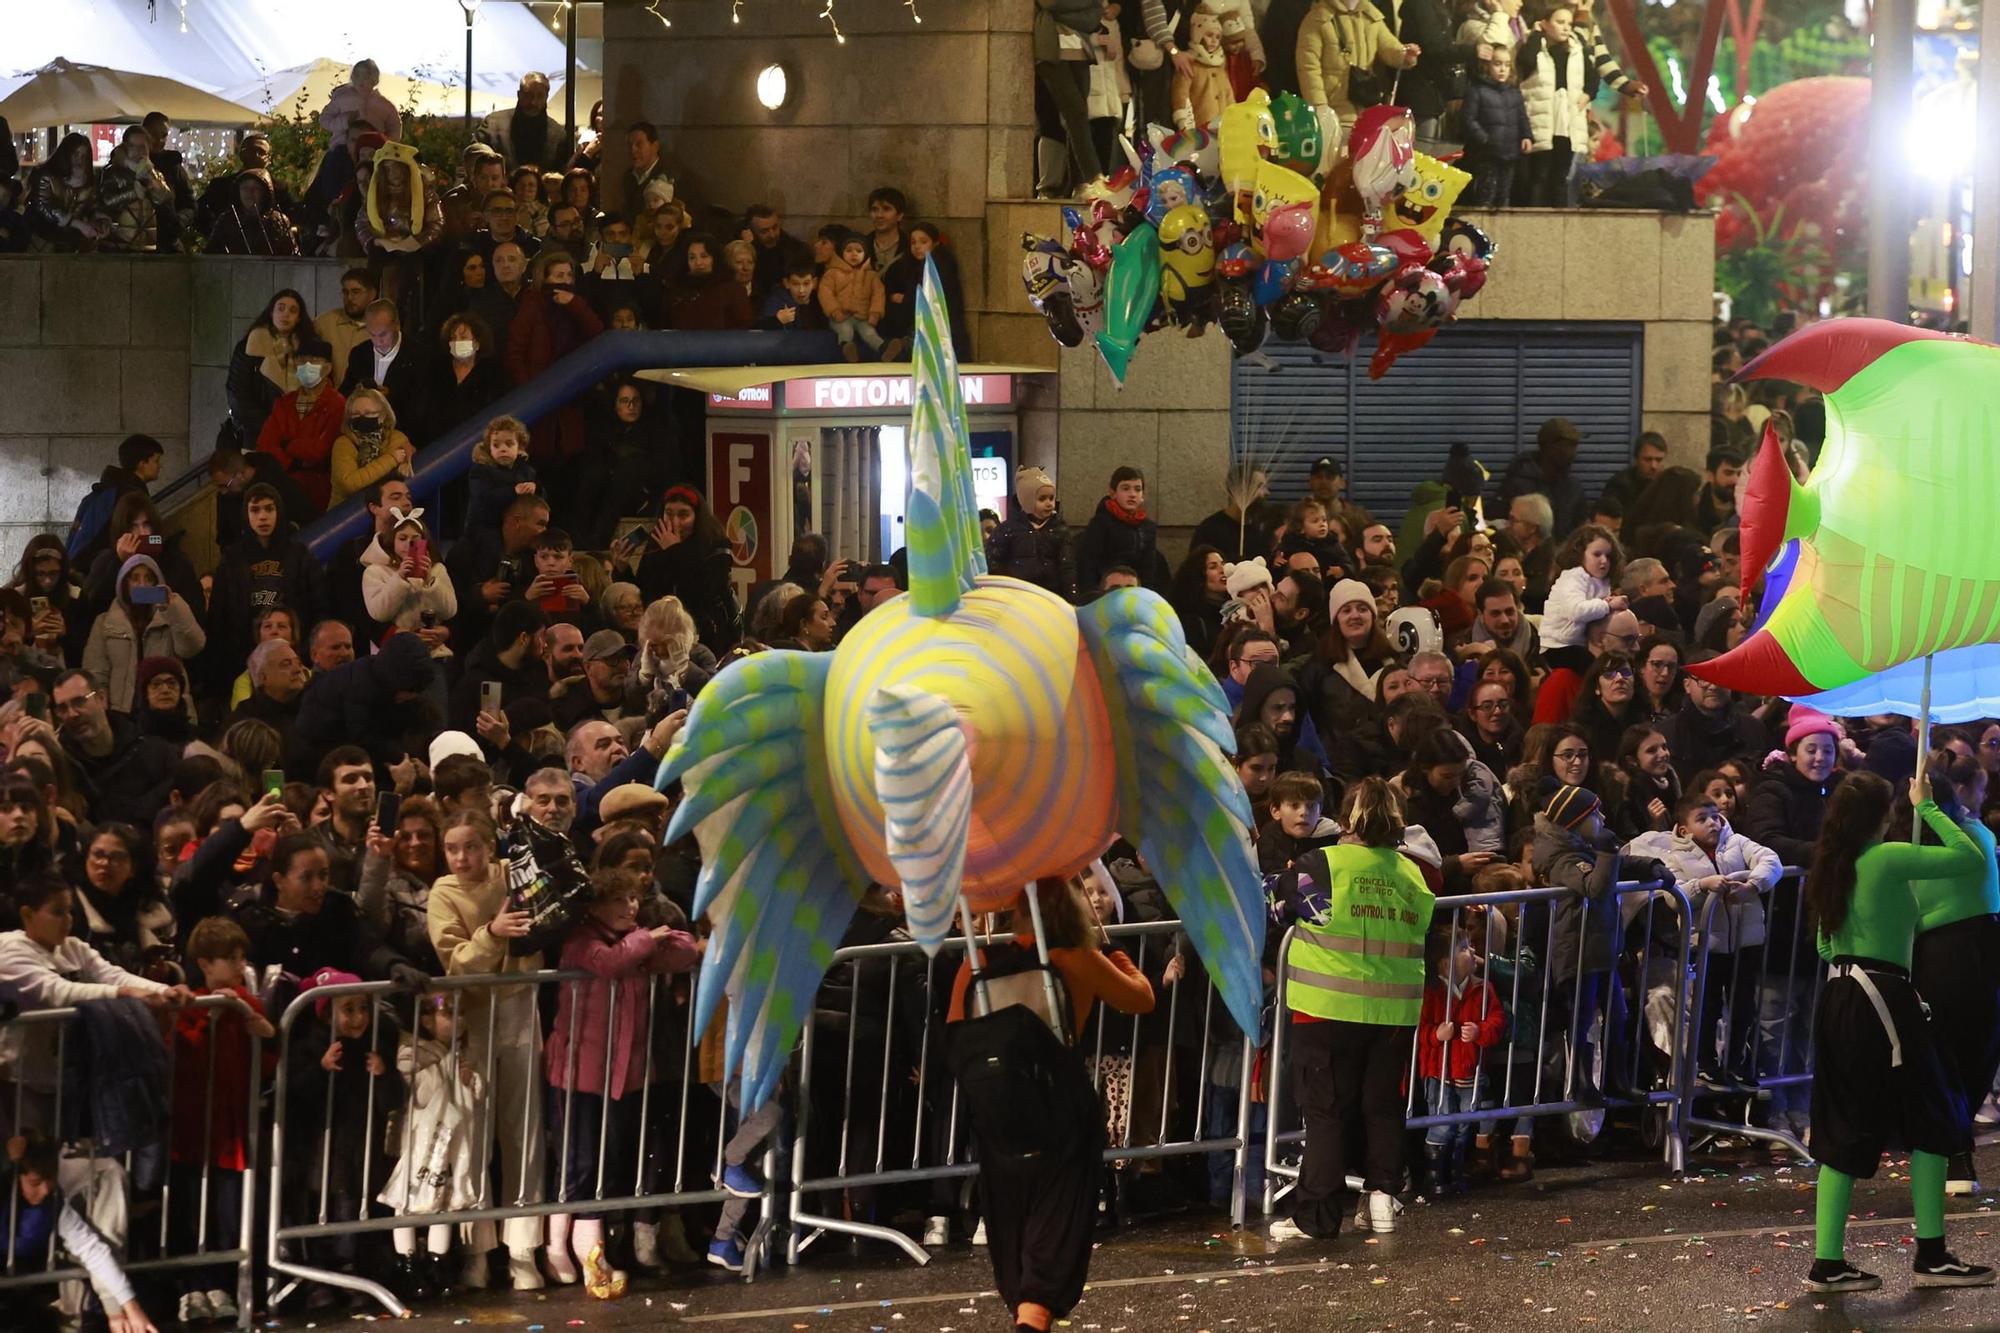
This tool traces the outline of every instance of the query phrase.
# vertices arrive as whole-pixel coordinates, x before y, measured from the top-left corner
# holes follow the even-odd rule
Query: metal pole
[[[576,87],[578,68],[577,63],[576,4],[572,3],[565,7],[566,24],[565,35],[565,130],[574,155],[576,147]],[[543,167],[546,170],[566,171],[568,162]]]
[[[464,117],[466,130],[469,136],[473,129],[474,25],[475,14],[471,7],[466,7],[465,13],[466,76],[465,89],[465,106]]]
[[[1931,723],[1932,676],[1933,656],[1927,653],[1923,660],[1923,676],[1920,700],[1920,715],[1918,721],[1917,752],[1916,760],[1918,774],[1928,774],[1928,756],[1930,751]],[[1914,845],[1922,843],[1923,819],[1913,815],[1910,842]]]
[[[1909,298],[1911,209],[1905,143],[1913,102],[1914,0],[1875,0],[1872,11],[1873,48],[1869,129],[1869,208],[1868,315],[1901,323],[1909,322]]]
[[[1966,311],[1968,332],[1974,337],[1991,341],[2000,336],[2000,4],[1981,7],[1980,59],[1976,80],[1976,118],[1973,169],[1972,272],[1966,280]]]

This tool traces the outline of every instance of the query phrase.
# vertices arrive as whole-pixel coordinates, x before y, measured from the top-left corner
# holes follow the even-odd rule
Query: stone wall
[[[150,433],[167,447],[163,476],[173,478],[207,453],[226,410],[224,387],[230,351],[274,292],[290,286],[306,297],[310,314],[338,303],[339,264],[218,257],[137,257],[22,255],[0,257],[0,385],[7,386],[8,407],[0,431],[0,560],[9,560],[29,534],[66,528],[78,503],[129,433]]]
[[[779,208],[791,233],[804,239],[826,221],[865,225],[869,190],[891,184],[907,194],[915,216],[940,222],[958,252],[979,355],[989,361],[983,311],[1012,309],[1011,292],[989,293],[987,283],[988,201],[1030,196],[1033,183],[1033,79],[1030,33],[1034,0],[925,0],[919,27],[901,0],[840,0],[836,12],[846,42],[837,42],[815,5],[746,5],[740,25],[719,0],[671,0],[661,6],[672,28],[638,6],[605,8],[605,92],[610,128],[602,176],[614,205],[627,167],[623,128],[636,119],[654,122],[683,196],[738,212],[761,200]],[[766,111],[754,97],[757,73],[776,61],[788,70],[791,97],[778,111]],[[994,246],[1012,253],[1016,237],[993,235]]]

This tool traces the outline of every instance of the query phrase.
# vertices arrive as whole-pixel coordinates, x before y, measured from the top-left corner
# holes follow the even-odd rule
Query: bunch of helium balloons
[[[1295,94],[1255,91],[1225,111],[1216,125],[1183,132],[1152,125],[1141,149],[1126,148],[1132,164],[1085,190],[1086,209],[1064,208],[1069,240],[1024,235],[1023,283],[1058,343],[1073,348],[1091,340],[1120,385],[1143,333],[1173,325],[1196,337],[1216,323],[1240,356],[1257,350],[1269,336],[1350,357],[1366,330],[1378,333],[1369,375],[1379,379],[1400,355],[1423,347],[1484,284],[1494,248],[1483,230],[1449,213],[1470,176],[1415,149],[1415,125],[1407,109],[1385,105],[1362,110],[1345,135],[1331,110],[1314,108]]]

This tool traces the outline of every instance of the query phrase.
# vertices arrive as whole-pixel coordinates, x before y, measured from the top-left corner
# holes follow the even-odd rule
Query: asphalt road
[[[1434,1205],[1411,1204],[1395,1235],[1273,1245],[1258,1227],[1236,1234],[1218,1214],[1192,1212],[1101,1235],[1086,1296],[1065,1327],[1085,1333],[1258,1333],[1264,1330],[1606,1330],[2000,1328],[2000,1289],[1913,1292],[1908,1284],[1911,1247],[1906,1164],[1894,1159],[1855,1192],[1849,1257],[1886,1280],[1883,1291],[1862,1296],[1812,1297],[1800,1281],[1811,1260],[1813,1171],[1752,1148],[1698,1159],[1696,1177],[1675,1179],[1656,1161],[1635,1158],[1542,1170],[1528,1185],[1492,1186]],[[827,1237],[797,1270],[779,1269],[747,1284],[707,1267],[638,1280],[623,1301],[597,1303],[573,1287],[530,1298],[498,1293],[425,1311],[405,1327],[415,1330],[491,1327],[546,1333],[587,1330],[751,1328],[816,1333],[957,1333],[1008,1328],[983,1252],[959,1242],[921,1269],[875,1245],[858,1255]],[[2000,1266],[2000,1149],[1987,1147],[1980,1161],[1994,1192],[1948,1202],[1947,1238],[1961,1257]],[[282,1328],[351,1324],[354,1314],[281,1318]]]

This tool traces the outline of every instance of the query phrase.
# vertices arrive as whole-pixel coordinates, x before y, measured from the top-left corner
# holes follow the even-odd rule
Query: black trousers
[[[1521,159],[1514,181],[1514,206],[1559,208],[1566,206],[1568,177],[1573,154],[1573,144],[1568,138],[1556,136],[1550,149],[1531,152]]]
[[[1932,1030],[1948,1076],[1964,1097],[1968,1113],[1976,1112],[1992,1089],[1996,1070],[2000,1070],[2000,977],[1996,977],[1994,961],[2000,958],[2000,919],[1990,915],[1972,918],[1918,934],[1914,945],[1912,979],[1919,994],[1931,1008]]]
[[[1714,1074],[1719,1072],[1748,1079],[1754,1076],[1753,1052],[1758,1038],[1758,992],[1763,965],[1764,945],[1748,945],[1732,953],[1711,952],[1695,1036],[1696,1051],[1702,1072]],[[1718,1034],[1724,1015],[1725,1003],[1728,1008],[1728,1043],[1718,1056]]]
[[[1071,183],[1072,190],[1080,190],[1082,185],[1104,173],[1093,144],[1087,100],[1090,61],[1041,61],[1035,65],[1038,86],[1046,96],[1046,103],[1038,103],[1038,112],[1045,106],[1054,115],[1038,114],[1038,131],[1046,138],[1060,137],[1066,142],[1077,176]]]
[[[1092,1251],[1104,1140],[1104,1122],[1100,1115],[1063,1155],[1003,1162],[982,1148],[979,1180],[982,1206],[997,1287],[1010,1314],[1024,1303],[1040,1304],[1058,1318],[1069,1314],[1082,1295]]]
[[[1412,1027],[1356,1023],[1335,1020],[1292,1025],[1288,1032],[1295,1098],[1306,1130],[1305,1149],[1292,1220],[1310,1235],[1322,1238],[1336,1237],[1349,1199],[1346,1183],[1348,1134],[1359,1126],[1364,1147],[1364,1179],[1367,1189],[1392,1192],[1400,1187],[1403,1167],[1403,1106],[1401,1080],[1410,1058]]]

